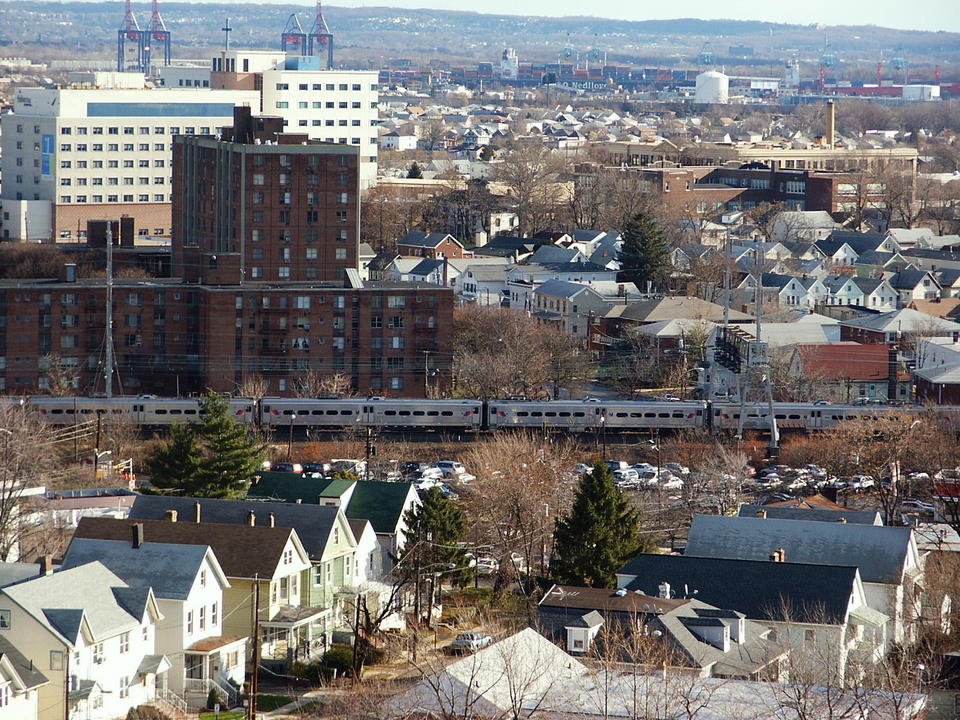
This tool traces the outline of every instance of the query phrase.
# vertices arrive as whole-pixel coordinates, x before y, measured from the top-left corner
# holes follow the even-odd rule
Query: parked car
[[[284,462],[276,462],[271,465],[271,470],[277,472],[290,472],[295,473],[304,472],[303,466],[298,463]]]
[[[407,479],[411,481],[415,481],[427,478],[442,479],[443,475],[442,471],[438,468],[428,466],[417,470],[407,476]]]
[[[640,478],[639,474],[634,468],[629,467],[622,469],[616,469],[613,473],[615,481],[621,481],[638,482]]]
[[[446,460],[434,462],[433,467],[439,468],[445,477],[449,477],[466,472],[466,468],[460,463],[456,461]]]
[[[459,653],[472,653],[491,645],[494,639],[489,635],[477,632],[466,632],[458,635],[451,644],[451,651]]]
[[[412,482],[415,489],[419,491],[425,491],[434,488],[441,488],[442,493],[443,484],[440,478],[426,477]]]
[[[592,470],[592,466],[582,463],[578,463],[575,467],[573,471],[578,474],[581,474],[589,472]]]
[[[659,486],[668,490],[675,490],[682,489],[684,483],[681,478],[675,476],[671,476],[668,478],[662,479]]]
[[[936,513],[936,507],[932,504],[917,500],[908,498],[901,501],[900,506],[901,510],[908,512],[928,513],[932,514]]]
[[[424,468],[429,467],[428,463],[417,461],[405,461],[398,464],[398,470],[404,475],[410,475],[415,472]]]
[[[610,471],[615,471],[629,468],[630,464],[625,461],[619,460],[608,460],[604,462]]]
[[[303,472],[308,473],[321,474],[325,474],[329,472],[329,465],[325,463],[312,462],[303,463]]]
[[[689,468],[678,463],[672,462],[667,462],[669,463],[664,463],[663,467],[669,470],[675,474],[682,475],[686,475],[690,472]]]

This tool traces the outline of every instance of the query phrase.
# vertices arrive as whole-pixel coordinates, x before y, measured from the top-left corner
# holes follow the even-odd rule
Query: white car
[[[675,490],[682,489],[684,483],[682,479],[675,476],[671,476],[660,483],[660,487],[669,490]]]
[[[461,474],[466,472],[466,468],[460,463],[456,461],[444,460],[434,462],[433,467],[440,469],[444,477],[450,477]]]
[[[900,504],[901,509],[906,512],[935,513],[936,509],[934,505],[913,499],[905,499]]]
[[[412,483],[415,489],[419,491],[424,491],[433,488],[440,488],[443,486],[443,482],[438,478],[423,478]]]

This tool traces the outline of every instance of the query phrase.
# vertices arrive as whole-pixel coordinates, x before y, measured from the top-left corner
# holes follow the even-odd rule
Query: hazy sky
[[[724,18],[806,24],[848,25],[869,24],[902,29],[942,30],[960,33],[960,0],[803,0],[791,2],[776,2],[769,0],[687,0],[682,3],[619,1],[599,4],[578,0],[491,0],[467,2],[459,0],[333,0],[329,4],[354,7],[387,6],[410,8],[434,8],[454,10],[472,10],[491,13],[545,15],[591,15],[632,20],[665,19],[680,17]]]

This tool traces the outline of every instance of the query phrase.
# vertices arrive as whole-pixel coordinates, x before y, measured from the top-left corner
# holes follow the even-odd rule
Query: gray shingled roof
[[[639,554],[617,572],[618,580],[629,590],[651,595],[658,594],[660,583],[667,581],[679,597],[694,594],[700,600],[716,607],[738,611],[751,619],[760,621],[778,617],[783,606],[791,607],[797,621],[844,623],[858,573],[857,567],[805,564],[789,562],[775,564],[764,557],[763,561],[652,554]]]
[[[698,515],[693,520],[685,554],[698,557],[768,560],[771,553],[780,548],[784,548],[787,561],[823,565],[857,566],[864,582],[897,584],[901,581],[911,542],[911,529],[907,528],[767,518],[753,518]]]
[[[7,638],[0,636],[0,658],[5,658],[11,665],[28,689],[32,689],[48,683],[48,678],[36,668],[34,663],[26,658]]]
[[[62,567],[66,569],[98,560],[130,586],[145,586],[152,587],[156,596],[165,599],[186,600],[197,576],[204,563],[209,547],[205,545],[183,545],[145,542],[138,548],[134,548],[131,542],[88,538],[74,538],[69,545]]]
[[[72,643],[76,643],[83,619],[87,622],[95,640],[113,636],[139,627],[143,615],[132,614],[128,602],[121,602],[114,590],[130,589],[120,578],[98,561],[58,572],[4,588],[2,592],[7,595],[37,620]]]
[[[869,525],[882,525],[882,519],[878,510],[836,510],[828,508],[814,508],[754,505],[748,504],[741,504],[738,513],[738,517],[758,517],[759,511],[765,511],[767,519],[777,519],[800,520],[827,522],[840,522],[841,518],[849,523]]]
[[[273,514],[275,527],[295,529],[302,545],[312,559],[317,560],[321,558],[332,531],[339,509],[322,505],[273,502],[268,503],[257,500],[228,500],[201,498],[154,496],[143,495],[137,498],[130,511],[129,519],[163,520],[170,509],[177,510],[180,522],[193,522],[196,502],[200,504],[201,520],[205,523],[216,523],[236,525],[247,525],[248,512],[254,512],[257,526],[267,526],[269,514]]]

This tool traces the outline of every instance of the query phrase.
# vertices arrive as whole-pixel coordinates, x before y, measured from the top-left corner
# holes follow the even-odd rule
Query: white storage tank
[[[707,71],[696,76],[695,102],[699,104],[724,104],[728,102],[729,88],[729,77],[717,71]]]

